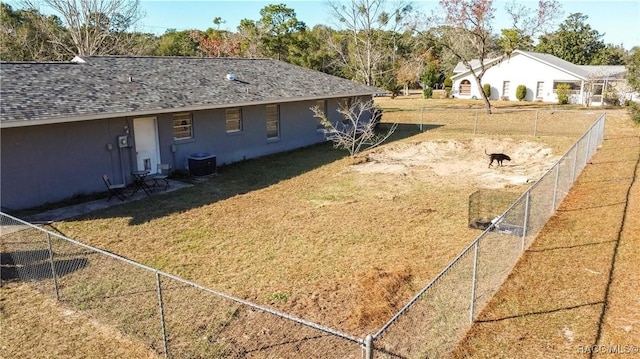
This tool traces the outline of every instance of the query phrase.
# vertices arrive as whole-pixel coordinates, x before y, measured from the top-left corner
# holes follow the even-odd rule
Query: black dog
[[[490,158],[489,168],[491,168],[493,162],[496,161],[500,167],[504,165],[502,163],[504,160],[511,161],[511,159],[508,155],[501,153],[496,153],[488,154],[485,149],[485,154],[489,156]]]

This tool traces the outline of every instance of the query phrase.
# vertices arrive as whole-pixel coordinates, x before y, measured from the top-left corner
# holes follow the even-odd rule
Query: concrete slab
[[[147,197],[144,191],[138,191],[134,196],[129,189],[124,202],[114,197],[110,200],[104,199],[97,200],[51,210],[21,218],[25,221],[32,223],[45,223],[63,220],[75,217],[98,210],[142,199]],[[151,197],[156,196],[193,186],[193,185],[185,182],[169,180],[170,185],[167,190],[157,189],[151,192]]]

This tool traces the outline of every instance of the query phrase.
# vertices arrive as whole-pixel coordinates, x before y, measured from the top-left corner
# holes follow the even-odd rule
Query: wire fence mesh
[[[385,110],[383,121],[390,121],[397,122],[402,125],[415,125],[419,131],[435,130],[439,132],[457,134],[461,133],[493,135],[497,134],[502,135],[559,136],[574,136],[583,134],[593,123],[594,113],[585,113],[584,111],[545,109],[530,110],[532,109],[519,110],[494,108],[491,114],[487,114],[485,110],[480,109],[438,108],[421,108],[397,109],[390,108]]]
[[[35,288],[124,332],[135,336],[160,355],[175,358],[385,358],[441,357],[450,350],[502,284],[522,254],[555,211],[603,139],[605,119],[603,114],[548,172],[531,187],[388,322],[375,334],[359,338],[215,291],[102,250],[86,245],[0,212],[0,275],[2,282],[16,280],[30,283]],[[558,118],[554,112],[544,113],[536,110],[534,123],[528,127],[508,124],[511,117],[505,117],[504,131],[557,134]],[[485,116],[476,111],[465,115],[462,121],[446,124],[447,131],[494,131]]]
[[[167,337],[167,350],[171,357],[184,358],[291,358],[301,357],[318,358],[327,356],[339,358],[359,358],[362,352],[361,342],[356,339],[327,330],[321,329],[319,325],[307,325],[300,321],[270,311],[264,310],[257,306],[235,301],[199,286],[187,283],[174,276],[161,275],[162,298]]]
[[[52,279],[52,263],[50,260],[49,250],[46,239],[46,235],[38,228],[28,224],[19,222],[14,222],[2,215],[1,218],[1,233],[2,239],[0,251],[0,277],[2,282],[18,278],[23,281],[31,283],[36,289],[44,293],[55,294],[55,289],[54,282],[46,279]],[[4,250],[9,247],[11,250]]]
[[[605,115],[602,115],[555,165],[550,169],[486,230],[408,304],[379,331],[372,337],[373,357],[378,358],[402,357],[407,358],[434,358],[441,357],[454,348],[457,341],[499,288],[516,264],[522,253],[531,243],[555,211],[582,169],[603,139]]]
[[[443,348],[449,348],[453,346],[461,334],[467,330],[471,323],[469,319],[469,313],[472,291],[472,277],[474,269],[474,249],[470,246],[434,280],[419,293],[405,308],[374,336],[373,349],[373,358],[413,358],[438,357]]]
[[[194,283],[153,269],[116,255],[78,242],[1,213],[0,272],[3,281],[18,280],[31,283],[38,290],[52,295],[61,302],[125,333],[136,337],[159,354],[174,358],[318,358],[323,357],[358,358],[362,356],[362,340],[329,328],[213,291]]]
[[[144,343],[155,350],[162,350],[162,340],[158,310],[157,291],[154,272],[144,267],[132,264],[116,256],[112,256],[74,243],[59,235],[51,235],[52,245],[52,256],[55,263],[60,263],[61,272],[56,270],[59,292],[59,300],[86,313],[102,322],[119,329],[124,333],[141,338]]]

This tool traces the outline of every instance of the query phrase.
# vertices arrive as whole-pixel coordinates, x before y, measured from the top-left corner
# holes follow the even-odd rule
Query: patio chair
[[[168,164],[161,163],[157,165],[157,173],[151,176],[151,178],[154,182],[154,187],[157,186],[159,187],[163,185],[164,186],[164,190],[167,190],[170,186],[168,179],[170,169],[170,165]]]
[[[108,199],[109,202],[113,197],[117,197],[119,199],[124,202],[126,198],[124,194],[125,184],[112,184],[109,178],[105,173],[102,177],[105,184],[108,190],[110,195]]]

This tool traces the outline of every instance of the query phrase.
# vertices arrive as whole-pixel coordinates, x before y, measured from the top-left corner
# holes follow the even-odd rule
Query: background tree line
[[[628,52],[620,45],[603,43],[603,35],[589,25],[587,16],[579,13],[571,14],[556,27],[561,12],[559,4],[554,0],[538,2],[538,7],[531,9],[513,2],[505,8],[512,18],[512,26],[497,33],[493,28],[495,8],[492,0],[442,0],[437,13],[423,14],[410,3],[373,0],[327,1],[336,26],[318,25],[311,28],[297,19],[295,11],[283,4],[268,5],[261,10],[259,21],[243,19],[235,31],[221,30],[224,19],[215,17],[209,29],[176,30],[172,28],[160,35],[135,31],[135,26],[142,16],[138,1],[120,0],[22,0],[19,9],[0,2],[0,60],[8,61],[68,60],[74,56],[109,55],[186,56],[211,57],[263,57],[272,58],[398,92],[402,88],[423,84],[430,88],[441,86],[458,62],[470,69],[472,59],[485,60],[509,53],[517,49],[549,53],[578,65],[623,65],[637,57],[638,47]],[[486,68],[482,67],[474,73],[479,86]],[[45,15],[37,6],[44,5],[53,10],[54,15]]]

